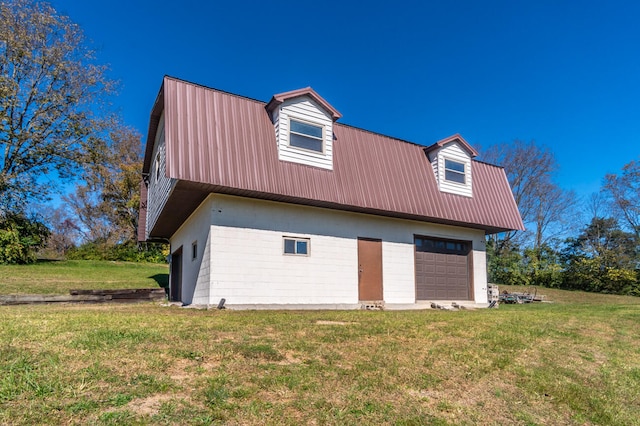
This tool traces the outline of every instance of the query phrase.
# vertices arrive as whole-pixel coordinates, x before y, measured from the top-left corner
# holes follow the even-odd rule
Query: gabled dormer
[[[275,95],[266,106],[268,112],[274,125],[279,158],[280,160],[294,162],[331,170],[333,169],[333,123],[342,115],[311,88],[307,88],[296,90]]]
[[[478,155],[477,151],[472,147],[458,134],[452,136],[439,141],[425,149],[432,166],[438,185],[440,191],[470,197],[472,197],[472,174],[471,159]]]

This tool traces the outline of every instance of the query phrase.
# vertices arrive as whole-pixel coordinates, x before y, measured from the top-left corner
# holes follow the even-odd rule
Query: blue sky
[[[110,76],[121,81],[120,95],[114,100],[126,123],[138,129],[146,139],[148,117],[164,74],[268,102],[272,94],[310,86],[343,114],[340,122],[427,145],[457,132],[479,150],[492,144],[534,139],[552,149],[560,165],[559,184],[584,196],[598,190],[604,174],[618,172],[624,164],[640,156],[640,24],[640,2],[636,1],[393,1],[218,1],[112,0],[108,2],[52,0],[52,5],[82,27],[98,53],[98,62],[110,64]]]

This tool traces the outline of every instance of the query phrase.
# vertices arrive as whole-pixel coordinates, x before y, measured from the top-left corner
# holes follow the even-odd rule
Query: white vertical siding
[[[307,96],[300,97],[288,100],[281,104],[279,108],[274,115],[278,145],[279,159],[285,161],[290,161],[331,170],[333,169],[333,133],[332,126],[333,122],[331,116],[313,100]],[[302,149],[295,147],[289,146],[289,122],[290,118],[296,119],[314,124],[323,126],[324,132],[324,152],[322,153]]]
[[[471,197],[472,197],[472,186],[471,159],[468,153],[457,143],[453,142],[439,149],[436,154],[431,157],[432,166],[436,175],[440,191]],[[465,184],[447,181],[445,178],[445,159],[449,159],[461,163],[465,164]]]
[[[476,302],[486,302],[486,267],[484,253],[484,233],[478,230],[388,218],[216,194],[209,197],[171,239],[173,249],[184,245],[184,273],[183,277],[184,301],[200,304],[216,304],[223,297],[231,304],[356,304],[358,300],[358,274],[357,237],[381,238],[383,254],[383,295],[386,303],[415,303],[414,234],[473,241],[474,295]],[[310,238],[310,256],[283,255],[283,236]],[[197,238],[200,247],[202,241],[210,250],[201,263],[190,263],[190,250],[192,241]]]
[[[273,115],[272,117],[274,125],[275,134],[276,138],[276,145],[279,150],[279,129],[280,125],[279,120],[279,113],[278,109],[277,109],[273,111]]]
[[[176,181],[167,177],[166,170],[165,122],[163,113],[160,119],[152,156],[152,161],[150,169],[148,192],[146,229],[146,237],[148,240],[150,230],[152,230],[158,218],[168,199],[170,193]],[[159,176],[156,178],[156,158],[160,155],[159,172]]]

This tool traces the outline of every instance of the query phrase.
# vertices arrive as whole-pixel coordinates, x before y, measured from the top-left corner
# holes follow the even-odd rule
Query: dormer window
[[[465,164],[463,163],[448,159],[445,159],[445,179],[448,181],[458,183],[464,185],[466,181],[465,176]]]
[[[472,158],[477,156],[477,151],[470,146],[461,136],[457,134],[437,142],[425,149],[432,166],[438,187],[440,191],[468,197],[473,197],[472,182],[473,178],[472,173]]]
[[[329,170],[333,170],[333,162],[334,144],[337,140],[333,131],[334,123],[341,115],[310,87],[275,95],[265,107],[273,124],[279,160],[296,163]]]
[[[322,126],[315,125],[292,119],[290,119],[290,132],[289,145],[295,147],[305,149],[322,153],[324,150],[323,135],[324,131]]]

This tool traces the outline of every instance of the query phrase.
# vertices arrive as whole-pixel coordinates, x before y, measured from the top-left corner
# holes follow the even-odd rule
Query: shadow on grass
[[[169,275],[170,274],[167,273],[163,274],[156,274],[149,277],[156,281],[159,287],[163,288],[164,289],[166,294],[168,295],[169,287]]]
[[[159,287],[166,288],[170,287],[169,286],[169,276],[168,272],[163,274],[156,274],[148,277],[156,281]]]

